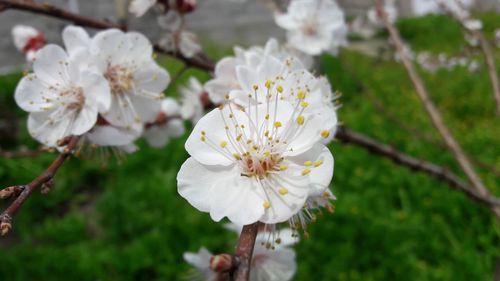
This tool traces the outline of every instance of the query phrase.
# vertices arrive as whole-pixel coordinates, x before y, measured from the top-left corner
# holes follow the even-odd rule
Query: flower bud
[[[230,271],[233,266],[233,258],[231,255],[227,254],[219,254],[221,255],[216,255],[211,258],[210,261],[210,267],[213,271],[218,272],[226,272]]]
[[[12,228],[11,221],[9,217],[4,217],[1,222],[0,225],[0,234],[1,236],[5,236],[10,230]]]
[[[196,0],[176,0],[176,7],[179,12],[183,14],[192,12],[195,9],[197,2]]]

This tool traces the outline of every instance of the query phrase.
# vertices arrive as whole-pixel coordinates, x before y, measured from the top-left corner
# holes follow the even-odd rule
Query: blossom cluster
[[[266,229],[262,228],[256,238],[255,246],[250,269],[250,281],[287,281],[292,279],[296,271],[297,267],[295,259],[296,254],[292,247],[298,241],[298,237],[296,237],[290,229],[283,229],[277,234],[270,232]],[[226,280],[224,274],[214,272],[212,253],[203,247],[196,253],[190,252],[183,253],[185,261],[191,265],[194,270],[190,275],[190,280],[200,280],[211,281]],[[243,227],[232,224],[227,224],[226,228],[239,234]]]
[[[328,188],[333,174],[333,157],[325,144],[333,137],[337,124],[337,119],[331,87],[325,78],[312,75],[299,59],[289,54],[274,41],[270,40],[265,48],[235,49],[235,56],[225,58],[217,63],[214,79],[206,83],[205,87],[212,100],[221,103],[219,107],[211,111],[199,120],[186,143],[186,149],[191,156],[180,169],[177,180],[179,193],[200,211],[208,212],[216,222],[227,216],[234,224],[245,225],[260,221],[266,224],[273,224],[289,221],[293,229],[305,228],[307,222],[315,219],[313,210],[322,207],[332,208],[331,201],[335,198]]]
[[[184,128],[182,121],[171,119],[180,118],[180,107],[174,99],[163,99],[163,93],[170,81],[169,73],[159,66],[153,58],[153,47],[144,35],[134,32],[125,32],[115,29],[100,31],[92,37],[82,28],[74,26],[67,26],[62,33],[64,48],[57,45],[49,44],[38,50],[33,65],[33,73],[27,74],[16,87],[15,98],[18,105],[30,114],[28,118],[28,129],[31,135],[46,146],[57,147],[59,140],[71,135],[81,136],[84,141],[92,145],[118,147],[128,151],[134,150],[134,141],[143,134],[150,143],[157,146],[163,143],[169,135],[176,136],[183,134]]]

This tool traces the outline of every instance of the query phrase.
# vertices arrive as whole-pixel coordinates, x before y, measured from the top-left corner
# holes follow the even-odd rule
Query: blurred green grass
[[[35,192],[14,219],[14,229],[7,238],[0,239],[0,275],[2,280],[178,280],[185,277],[188,266],[182,261],[182,253],[206,246],[214,252],[232,251],[236,237],[211,221],[208,215],[199,213],[177,194],[175,178],[178,169],[187,156],[183,147],[184,137],[157,151],[141,144],[141,152],[130,155],[121,165],[112,160],[104,167],[94,159],[71,160],[57,173],[55,189],[47,197]],[[395,165],[356,147],[335,142],[330,146],[336,161],[333,189],[338,198],[335,214],[326,214],[310,228],[310,239],[303,239],[297,247],[299,267],[296,280],[492,280],[496,260],[500,255],[500,227],[488,209],[477,204],[438,181]],[[437,141],[439,137],[428,120],[401,65],[345,51],[340,58],[322,57],[321,67],[336,89],[343,93],[340,120],[346,125],[388,143],[409,154],[427,159],[449,168],[461,175],[450,154],[437,145],[417,139],[415,135],[405,131],[384,115],[390,112],[402,123],[415,128]],[[468,153],[481,161],[500,168],[500,128],[485,68],[477,74],[470,74],[463,67],[450,71],[440,71],[433,75],[422,72],[433,99],[442,111],[447,124]],[[458,52],[463,40],[456,24],[446,18],[433,16],[419,19],[409,19],[398,22],[402,35],[418,50],[453,53]],[[1,147],[13,149],[20,144],[36,147],[25,131],[25,114],[16,109],[12,94],[20,75],[15,74],[0,78],[0,117],[15,128],[0,140]],[[55,155],[44,155],[33,159],[0,159],[0,187],[28,182],[49,164]],[[486,171],[479,169],[484,180],[494,193],[500,196],[500,180]],[[500,26],[498,15],[486,14],[482,16],[487,33]],[[171,60],[160,59],[174,74],[181,67]],[[207,80],[207,75],[191,69],[183,80],[191,74]],[[382,111],[374,106],[374,97],[386,105]],[[226,52],[214,49],[212,53],[221,56]]]

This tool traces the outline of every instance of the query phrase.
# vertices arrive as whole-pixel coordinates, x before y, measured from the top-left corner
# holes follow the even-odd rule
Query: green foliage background
[[[0,280],[179,280],[185,277],[188,267],[182,260],[182,253],[206,246],[214,252],[231,251],[237,237],[209,219],[208,215],[197,211],[176,193],[176,173],[187,155],[183,147],[185,137],[174,141],[161,150],[149,148],[141,142],[141,152],[131,155],[120,164],[113,157],[104,163],[97,155],[89,159],[72,159],[57,175],[55,189],[45,197],[36,192],[14,218],[14,229],[8,237],[0,239]],[[475,203],[442,183],[419,173],[413,172],[352,146],[334,142],[330,147],[335,157],[335,173],[332,187],[338,198],[335,214],[326,214],[310,227],[310,239],[304,239],[296,246],[299,266],[295,280],[492,280],[496,261],[500,256],[500,226],[488,209]],[[451,155],[438,145],[439,139],[417,98],[402,66],[391,61],[370,58],[351,51],[344,51],[340,58],[322,57],[321,67],[336,89],[342,92],[340,119],[346,125],[388,143],[409,154],[430,160],[461,174]],[[445,121],[468,153],[481,161],[500,168],[500,128],[486,70],[473,74],[460,67],[450,71],[444,69],[434,74],[422,72],[433,99],[444,114]],[[457,24],[442,17],[431,17],[403,20],[398,25],[405,39],[417,50],[458,54],[465,43]],[[25,125],[26,115],[16,108],[12,95],[20,74],[0,78],[0,120],[13,129],[0,135],[1,148],[16,149],[21,144],[34,148],[36,144],[26,133]],[[55,156],[50,154],[31,159],[0,159],[0,187],[28,182],[46,167]],[[482,177],[495,194],[500,195],[500,178],[479,168]],[[490,39],[493,30],[500,27],[498,14],[481,15]],[[394,119],[429,136],[434,142],[421,141],[417,135],[406,131]],[[169,60],[161,59],[163,64],[174,73],[180,66]],[[190,69],[189,73],[206,80],[208,75]],[[374,106],[374,100],[384,102],[385,109],[381,110]],[[213,55],[222,56],[225,52],[213,49]],[[168,94],[175,95],[174,86]]]

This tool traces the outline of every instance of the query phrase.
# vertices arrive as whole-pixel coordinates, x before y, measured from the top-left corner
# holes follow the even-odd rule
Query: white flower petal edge
[[[132,0],[129,5],[129,12],[137,17],[140,17],[144,15],[157,1],[158,0]]]

